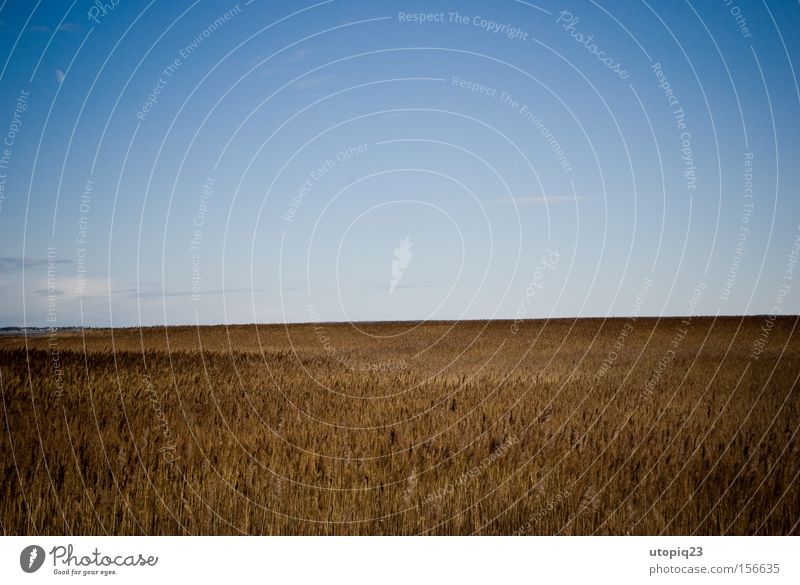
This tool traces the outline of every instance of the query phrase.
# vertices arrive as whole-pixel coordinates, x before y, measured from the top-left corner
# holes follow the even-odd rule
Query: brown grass
[[[410,323],[346,325],[251,326],[99,331],[24,339],[0,337],[0,369],[3,413],[0,530],[10,534],[800,534],[799,337],[796,317],[776,319],[759,360],[750,355],[765,318],[693,319],[683,340],[678,319],[531,321],[513,336],[510,322]],[[650,392],[645,385],[669,350],[675,351]],[[626,323],[633,323],[623,345],[613,346]]]

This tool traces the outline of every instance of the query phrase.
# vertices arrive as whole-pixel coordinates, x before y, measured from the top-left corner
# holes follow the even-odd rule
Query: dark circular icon
[[[34,573],[43,565],[45,558],[45,552],[43,548],[37,545],[30,545],[23,549],[20,555],[20,565],[23,571],[27,573]]]

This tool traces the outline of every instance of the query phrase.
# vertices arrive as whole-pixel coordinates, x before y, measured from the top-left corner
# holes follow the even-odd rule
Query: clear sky
[[[793,267],[800,228],[800,95],[797,82],[799,2],[561,1],[433,2],[105,1],[19,1],[0,3],[0,156],[0,326],[132,326],[136,324],[549,317],[642,315],[800,313],[800,270]]]

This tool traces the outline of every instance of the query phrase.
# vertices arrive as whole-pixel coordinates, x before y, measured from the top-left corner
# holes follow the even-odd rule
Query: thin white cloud
[[[362,290],[373,290],[388,291],[392,289],[389,282],[374,281],[362,284],[358,288]],[[431,288],[434,286],[429,283],[421,283],[417,284],[411,283],[403,283],[401,284],[397,284],[392,288],[401,289],[412,289]]]
[[[8,272],[39,267],[46,267],[48,264],[48,258],[9,256],[0,256],[0,273]],[[62,264],[71,263],[71,260],[63,259],[56,259],[53,264]]]
[[[297,62],[302,60],[311,53],[313,53],[311,49],[304,48],[300,48],[293,51],[289,59],[289,62]]]
[[[316,88],[332,80],[337,78],[337,76],[333,74],[322,74],[320,75],[312,76],[300,79],[292,84],[292,88],[296,90],[304,90]]]
[[[518,197],[510,197],[491,199],[488,203],[501,204],[512,204],[516,202],[518,204],[529,204],[533,203],[540,204],[551,204],[574,203],[578,201],[600,200],[600,197],[594,196],[582,196],[560,195],[554,196],[540,196]]]

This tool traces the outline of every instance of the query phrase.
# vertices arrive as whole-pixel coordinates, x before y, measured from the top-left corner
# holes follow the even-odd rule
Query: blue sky
[[[640,309],[646,315],[799,313],[800,294],[786,270],[800,226],[799,176],[800,97],[796,75],[800,5],[795,2],[379,2],[122,2],[102,9],[90,1],[4,2],[0,6],[0,134],[8,144],[0,200],[0,326],[129,326],[137,324],[603,316],[629,315],[643,282],[652,281]],[[699,281],[706,286],[695,308],[689,305]]]

